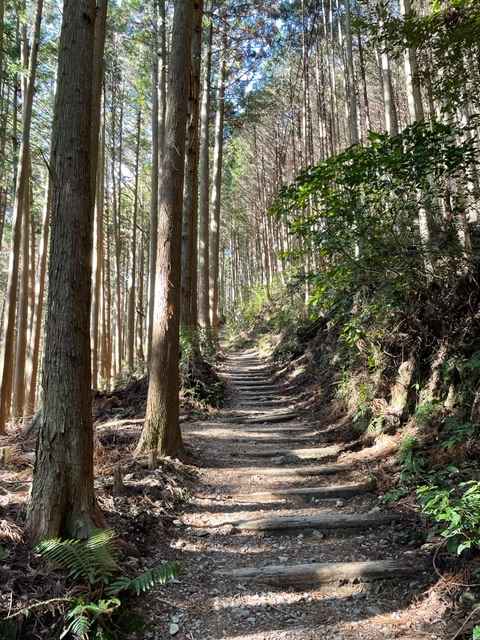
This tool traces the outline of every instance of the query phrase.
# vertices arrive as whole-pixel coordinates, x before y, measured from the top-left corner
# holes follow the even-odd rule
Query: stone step
[[[275,490],[245,494],[238,494],[233,497],[241,503],[269,502],[297,498],[310,500],[311,498],[322,499],[338,499],[354,497],[365,493],[374,489],[375,484],[371,482],[351,485],[340,485],[328,487],[317,487],[309,488],[301,487]]]
[[[399,578],[424,572],[430,568],[431,563],[428,559],[421,557],[414,560],[406,559],[389,559],[377,561],[350,562],[338,563],[319,563],[292,565],[271,565],[259,568],[230,569],[225,571],[216,571],[220,575],[229,576],[234,580],[242,582],[253,582],[277,586],[315,585],[339,581],[364,581]]]
[[[343,530],[348,529],[353,530],[385,526],[402,520],[403,516],[399,513],[393,512],[389,513],[365,513],[343,514],[331,514],[315,516],[284,516],[225,522],[222,525],[231,525],[239,531],[285,531],[309,529],[316,529],[321,531],[330,530]]]

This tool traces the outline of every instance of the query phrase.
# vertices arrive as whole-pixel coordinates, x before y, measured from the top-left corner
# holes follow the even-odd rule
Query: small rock
[[[311,536],[313,538],[318,539],[322,539],[324,538],[324,534],[321,531],[317,530],[313,530]]]
[[[367,611],[373,615],[379,615],[383,612],[382,611],[379,607],[373,606],[369,606],[368,608],[367,606]]]
[[[344,507],[345,504],[344,501],[340,500],[337,500],[336,503],[336,507],[339,508]]]
[[[183,525],[181,524],[183,524],[181,520],[177,519],[176,520],[172,520],[174,521],[172,522],[174,526],[179,527]]]
[[[179,617],[175,615],[171,615],[171,622],[174,623],[178,623],[180,621]]]
[[[288,560],[289,559],[288,556],[278,556],[278,559],[280,563],[286,563]]]
[[[244,591],[246,590],[246,586],[240,583],[238,584],[237,585],[237,589]]]
[[[171,623],[169,627],[169,632],[171,636],[173,636],[177,634],[179,632],[180,628],[178,624],[174,623]]]
[[[249,617],[245,620],[247,621],[245,622],[254,623],[256,622],[256,618],[252,616],[253,617]]]

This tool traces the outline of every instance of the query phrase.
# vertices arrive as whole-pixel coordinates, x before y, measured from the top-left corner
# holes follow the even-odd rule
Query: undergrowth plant
[[[48,538],[39,542],[34,549],[39,554],[52,561],[54,567],[64,568],[74,584],[65,597],[36,602],[10,615],[10,618],[20,615],[27,617],[33,610],[57,611],[63,620],[59,638],[71,637],[77,640],[109,640],[118,637],[111,619],[122,605],[122,598],[129,594],[139,595],[150,589],[156,584],[162,584],[186,571],[180,562],[165,563],[133,578],[122,574],[118,559],[117,535],[112,529],[94,531],[86,541],[72,539]]]

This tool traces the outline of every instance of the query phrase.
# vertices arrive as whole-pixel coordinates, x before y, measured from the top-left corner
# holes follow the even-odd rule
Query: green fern
[[[127,576],[120,576],[111,581],[120,570],[117,560],[116,534],[112,529],[95,531],[86,541],[53,539],[45,539],[36,545],[35,550],[67,571],[72,579],[83,581],[83,587],[79,584],[76,593],[80,594],[76,599],[64,599],[66,620],[60,639],[71,636],[77,640],[87,640],[91,638],[106,638],[108,633],[107,622],[121,605],[121,600],[117,597],[120,593],[129,591],[139,595],[153,587],[157,583],[161,584],[185,572],[184,566],[178,562],[165,563],[132,579]],[[36,603],[29,608],[33,608],[46,603]],[[99,599],[101,595],[105,595],[108,599]],[[23,614],[27,615],[27,610],[23,609]]]
[[[57,564],[68,571],[69,576],[75,579],[85,579],[92,585],[101,581],[108,583],[109,579],[119,568],[116,561],[117,551],[115,547],[116,534],[112,529],[94,531],[87,541],[82,541],[75,539],[62,540],[58,538],[50,538],[42,540],[35,546],[34,550]]]
[[[169,580],[178,576],[185,572],[185,568],[180,562],[170,562],[161,565],[140,575],[133,579],[123,576],[108,586],[106,590],[107,594],[113,596],[128,590],[133,591],[138,595],[149,590],[158,583],[163,584]]]

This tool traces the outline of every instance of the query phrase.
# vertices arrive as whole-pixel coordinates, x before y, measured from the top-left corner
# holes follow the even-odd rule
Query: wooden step
[[[220,575],[229,576],[234,580],[242,582],[249,581],[277,586],[286,586],[306,584],[314,585],[346,580],[351,581],[355,580],[364,581],[399,578],[420,573],[429,569],[431,562],[424,558],[418,558],[414,560],[400,559],[391,559],[375,561],[333,563],[318,563],[294,565],[290,566],[282,565],[271,565],[266,567],[219,571],[215,572]]]
[[[371,482],[352,485],[342,485],[327,487],[319,487],[309,488],[301,487],[260,492],[245,494],[237,494],[233,497],[240,502],[269,502],[281,499],[286,500],[293,498],[298,498],[310,500],[311,498],[322,499],[335,499],[348,498],[360,495],[374,489],[375,484]]]
[[[245,424],[252,424],[275,423],[287,422],[300,417],[298,413],[294,412],[287,412],[285,413],[267,413],[249,417],[241,416],[237,416],[224,419],[224,422],[228,423]]]
[[[291,449],[292,448],[284,449],[256,450],[245,450],[240,454],[252,457],[275,457],[287,455],[292,455],[297,456],[300,458],[313,458],[334,456],[338,454],[340,450],[337,446],[329,447],[318,448],[320,447]]]
[[[360,529],[385,526],[400,521],[403,517],[401,513],[368,513],[346,514],[331,514],[315,516],[284,516],[268,518],[261,518],[249,520],[233,521],[222,523],[232,525],[239,531],[253,530],[258,531],[286,531],[302,529],[310,529],[329,530]]]
[[[237,474],[253,476],[274,476],[282,477],[286,476],[295,477],[308,477],[326,475],[334,475],[338,473],[342,473],[354,469],[354,465],[336,465],[331,464],[327,465],[322,465],[311,467],[305,467],[279,468],[272,467],[251,469],[236,469]]]
[[[260,437],[260,434],[253,435],[246,437],[237,436],[233,435],[232,440],[234,442],[242,442],[250,444],[278,444],[303,443],[314,442],[316,437],[312,435],[309,437],[305,435],[298,437],[287,436],[281,437],[282,436],[275,437],[265,433],[264,437]]]
[[[245,380],[242,382],[235,382],[234,385],[236,387],[240,390],[243,389],[251,389],[257,392],[259,388],[265,387],[274,391],[278,390],[280,387],[280,385],[276,385],[274,382],[270,382],[267,380]]]

